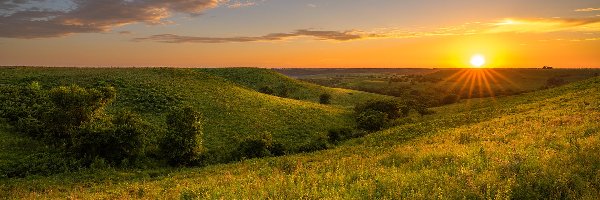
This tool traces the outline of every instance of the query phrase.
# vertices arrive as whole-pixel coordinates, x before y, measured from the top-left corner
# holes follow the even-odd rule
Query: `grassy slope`
[[[237,68],[235,69],[196,69],[196,70],[224,78],[232,82],[257,91],[260,87],[269,86],[276,89],[284,85],[288,90],[290,98],[315,102],[319,102],[319,95],[327,93],[332,95],[331,103],[336,105],[353,106],[359,103],[375,98],[387,98],[385,96],[352,90],[325,87],[301,81],[288,77],[269,69],[247,68]]]
[[[260,134],[271,134],[276,142],[280,142],[292,149],[307,143],[333,127],[349,126],[353,123],[349,115],[350,111],[344,107],[322,105],[311,102],[281,98],[263,94],[247,89],[218,77],[198,71],[189,69],[120,69],[22,68],[8,69],[0,69],[0,84],[28,83],[32,81],[39,81],[42,85],[47,87],[74,83],[87,87],[107,83],[117,88],[117,99],[111,109],[124,108],[134,110],[143,114],[146,119],[160,126],[164,126],[164,114],[169,106],[180,104],[190,104],[202,113],[205,119],[204,129],[206,146],[211,150],[227,152],[233,149],[238,141]],[[364,94],[365,97],[377,98],[380,96]]]
[[[250,160],[239,163],[169,171],[103,171],[9,180],[4,180],[0,191],[8,198],[35,198],[39,195],[48,198],[176,198],[184,197],[231,198],[313,198],[328,197],[351,198],[391,198],[395,197],[455,199],[464,197],[483,198],[508,198],[573,197],[592,199],[600,194],[600,100],[600,77],[561,87],[518,96],[468,101],[460,104],[437,108],[438,114],[425,117],[419,123],[403,125],[373,134],[367,137],[349,141],[337,148],[313,153],[272,158]]]

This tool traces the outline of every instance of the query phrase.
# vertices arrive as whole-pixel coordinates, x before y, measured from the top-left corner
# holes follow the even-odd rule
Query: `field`
[[[0,178],[0,198],[51,199],[59,198],[84,199],[245,199],[307,199],[328,198],[351,199],[541,199],[596,199],[600,194],[600,77],[591,78],[590,71],[556,71],[540,73],[530,71],[520,76],[518,72],[498,71],[505,76],[526,77],[512,81],[528,93],[492,98],[467,98],[455,104],[431,108],[435,113],[428,115],[410,115],[394,126],[362,137],[345,141],[327,150],[273,157],[252,159],[226,164],[217,164],[201,167],[171,167],[86,169],[44,176],[35,175],[22,178]],[[86,86],[108,82],[116,86],[118,97],[109,110],[129,109],[139,112],[148,120],[159,126],[164,126],[164,112],[170,104],[188,104],[199,110],[207,119],[204,127],[208,148],[226,152],[245,137],[268,132],[277,140],[292,148],[298,148],[332,128],[353,126],[352,109],[354,104],[371,99],[388,99],[392,97],[343,89],[333,89],[288,78],[268,70],[249,69],[55,69],[16,68],[0,70],[0,84],[11,84],[38,81],[46,87],[75,83]],[[0,127],[0,164],[37,151],[47,151],[44,146],[13,132],[11,127],[3,123]],[[562,76],[570,83],[545,89],[541,88],[549,77]],[[285,98],[256,92],[265,86],[270,86],[277,91],[285,91]],[[442,71],[424,75],[447,80],[458,71]],[[319,96],[324,93],[332,94],[332,105],[318,104]]]
[[[310,70],[279,70],[285,73],[296,76],[301,80],[330,87],[345,88],[395,96],[403,97],[411,93],[418,93],[438,101],[450,94],[455,94],[464,99],[511,95],[543,89],[581,80],[596,76],[600,73],[599,69],[482,69],[478,70],[458,69],[451,69],[393,70],[361,69],[332,71]]]

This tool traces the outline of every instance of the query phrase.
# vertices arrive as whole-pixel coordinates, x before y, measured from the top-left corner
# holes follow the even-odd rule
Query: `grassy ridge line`
[[[453,199],[466,197],[479,198],[541,198],[545,197],[566,198],[593,198],[598,196],[600,161],[600,127],[598,122],[600,118],[599,91],[600,79],[597,78],[554,89],[532,93],[520,96],[466,103],[440,108],[437,116],[459,125],[443,123],[429,123],[441,127],[433,133],[425,132],[423,137],[399,139],[398,135],[410,134],[409,124],[377,133],[370,137],[349,142],[335,149],[308,154],[245,161],[240,163],[166,172],[145,171],[141,172],[101,172],[61,175],[44,178],[9,180],[2,188],[8,198],[29,198],[41,195],[46,198],[178,198],[182,197],[215,198],[322,198],[327,197],[354,198],[432,198]],[[470,117],[462,119],[454,116],[458,112]],[[379,146],[374,144],[386,140],[390,141],[387,145]]]
[[[330,88],[310,83],[297,80],[286,76],[270,69],[248,68],[220,68],[218,69],[194,69],[196,70],[220,77],[244,87],[254,90],[258,90],[262,87],[267,86],[273,87],[276,89],[283,87],[287,89],[289,98],[313,102],[319,102],[319,96],[326,93],[332,95],[331,104],[346,107],[351,107],[357,104],[373,99],[391,98],[386,96],[359,91],[336,88]]]
[[[349,126],[352,122],[347,109],[341,107],[322,105],[315,103],[281,98],[263,94],[241,87],[222,78],[191,69],[109,69],[105,68],[93,69],[67,68],[2,68],[0,72],[0,84],[6,84],[29,83],[33,81],[38,81],[45,87],[74,84],[78,84],[85,87],[93,87],[99,84],[107,84],[114,85],[117,90],[117,99],[108,110],[129,109],[140,113],[149,121],[158,126],[164,126],[164,114],[170,106],[181,104],[189,104],[202,113],[205,118],[204,133],[207,149],[222,152],[232,151],[239,141],[262,134],[271,134],[274,140],[294,149],[311,141],[323,134],[330,128],[345,126]]]

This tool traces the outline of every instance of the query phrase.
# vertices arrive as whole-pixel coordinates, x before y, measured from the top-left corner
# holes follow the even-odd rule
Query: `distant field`
[[[594,78],[550,89],[514,96],[466,100],[462,103],[436,108],[436,114],[426,116],[409,123],[374,133],[366,137],[348,141],[334,149],[310,153],[271,158],[253,159],[237,163],[197,168],[171,169],[86,171],[42,177],[0,180],[0,197],[11,199],[17,198],[134,199],[235,199],[239,198],[262,199],[268,198],[291,199],[341,198],[348,199],[549,199],[596,199],[600,194],[600,93],[600,78]]]
[[[416,74],[381,70],[364,70],[359,73],[349,72],[314,74],[298,77],[301,80],[330,87],[345,88],[403,97],[413,94],[418,94],[434,101],[440,101],[449,94],[457,94],[463,99],[510,95],[533,91],[586,79],[600,74],[600,69],[554,69],[550,70],[536,69],[437,69],[433,70],[429,69]],[[433,106],[437,106],[434,102]]]

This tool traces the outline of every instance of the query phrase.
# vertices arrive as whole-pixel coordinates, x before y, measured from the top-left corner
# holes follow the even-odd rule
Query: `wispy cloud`
[[[600,18],[591,18],[569,19],[553,18],[551,19],[506,19],[500,22],[494,24],[485,32],[498,33],[510,32],[521,33],[536,33],[559,32],[563,31],[568,32],[582,32],[586,31],[595,32],[600,31]]]
[[[228,1],[226,4],[228,8],[240,8],[245,7],[254,6],[258,3],[254,1]]]
[[[320,40],[346,41],[374,37],[375,35],[354,31],[325,31],[303,29],[288,33],[273,33],[261,36],[220,37],[205,37],[187,36],[183,36],[172,34],[163,34],[140,38],[135,38],[134,41],[151,41],[169,43],[220,43],[243,42],[277,41],[280,41],[292,38],[303,37],[311,37]]]
[[[580,9],[577,9],[573,11],[580,12],[589,12],[596,11],[600,11],[600,8],[584,8]]]
[[[252,1],[239,1],[231,2],[227,0],[171,0],[167,1],[161,0],[80,0],[0,0],[0,37],[11,38],[36,38],[59,37],[74,33],[83,33],[106,32],[116,27],[134,23],[144,23],[153,25],[169,23],[167,19],[175,13],[181,13],[193,15],[200,15],[204,10],[223,5],[231,7],[238,7],[254,5]],[[40,8],[40,5],[49,4],[50,1],[66,5],[69,9]]]
[[[217,37],[189,36],[185,36],[174,34],[162,34],[132,39],[135,41],[150,41],[168,43],[217,43],[250,42],[281,41],[295,38],[306,37],[318,40],[341,41],[349,41],[371,39],[400,38],[413,38],[436,37],[466,35],[485,34],[514,33],[538,33],[561,32],[586,32],[584,33],[596,32],[600,33],[600,18],[568,19],[553,18],[549,19],[506,19],[494,22],[483,23],[479,22],[467,23],[460,25],[435,28],[431,29],[425,28],[404,29],[400,28],[385,28],[369,31],[358,30],[346,31],[326,31],[303,29],[287,33],[273,33],[260,36]]]

